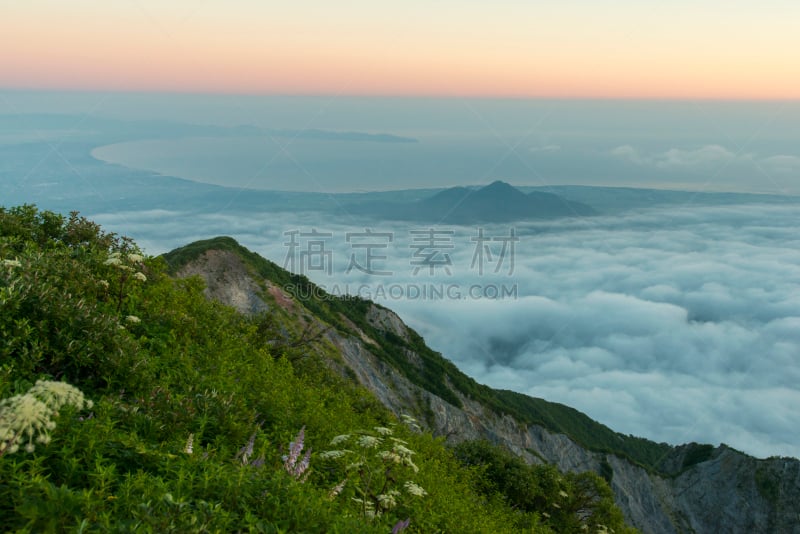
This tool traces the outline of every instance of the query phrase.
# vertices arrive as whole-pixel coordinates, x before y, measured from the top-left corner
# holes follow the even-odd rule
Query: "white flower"
[[[147,277],[141,272],[136,272],[132,277],[142,282],[146,282],[147,281]]]
[[[188,437],[187,442],[185,446],[184,453],[191,455],[193,452],[193,437],[194,437],[193,433],[190,433]]]
[[[372,519],[376,516],[376,512],[374,506],[372,502],[358,498],[353,497],[352,500],[358,503],[362,506],[364,513],[365,517]]]
[[[126,259],[130,262],[135,263],[139,263],[143,261],[143,256],[139,254],[133,253],[135,254],[129,254]]]
[[[376,497],[379,503],[380,507],[386,510],[390,509],[396,506],[395,496],[390,493],[385,494],[381,494]]]
[[[410,458],[404,458],[403,460],[403,464],[407,466],[411,467],[415,474],[419,472],[419,468],[413,462]]]
[[[27,393],[3,400],[0,404],[0,434],[3,440],[3,449],[7,449],[7,453],[15,453],[19,448],[19,441],[26,440],[25,450],[32,453],[35,448],[34,441],[38,440],[41,435],[47,435],[50,427],[51,418],[54,414],[54,410],[33,395]]]
[[[377,448],[381,444],[381,440],[376,437],[368,435],[363,435],[358,438],[357,443],[360,446],[364,448]]]
[[[320,457],[324,459],[336,459],[342,457],[346,454],[352,452],[348,450],[328,450],[330,451],[325,451],[320,454]]]
[[[390,428],[378,426],[374,428],[375,432],[381,435],[386,436],[392,435],[393,431]]]
[[[408,458],[415,453],[403,445],[396,443],[393,447],[393,451],[399,455],[403,457]]]
[[[109,282],[103,279],[98,281],[98,284],[105,289],[108,289],[109,287]]]
[[[335,437],[331,440],[330,445],[336,445],[340,443],[348,440],[351,436],[349,434],[345,434],[343,435],[339,435]]]
[[[560,496],[564,498],[566,498],[568,497],[568,493],[563,490],[560,490],[559,493]]]
[[[385,461],[389,462],[398,463],[398,464],[402,462],[402,458],[394,452],[390,451],[381,451],[376,455]]]
[[[347,479],[343,480],[333,488],[331,490],[329,493],[329,498],[333,499],[335,497],[339,495],[345,486],[347,481]]]
[[[132,315],[129,315],[124,319],[128,322],[132,324],[137,324],[141,322],[141,319],[136,316]]]
[[[412,495],[421,497],[426,495],[427,493],[422,487],[410,481],[405,481],[404,486],[407,492]]]
[[[420,431],[421,429],[416,419],[407,414],[401,414],[401,418],[404,423],[414,430]]]
[[[84,398],[84,394],[79,390],[73,386],[65,382],[42,380],[38,380],[34,386],[27,392],[44,403],[55,412],[65,405],[70,405],[80,409],[92,407],[92,402]]]
[[[105,265],[116,266],[121,265],[121,261],[119,257],[113,257],[113,256],[109,258],[104,262]]]
[[[3,261],[2,259],[2,264],[7,267],[13,268],[17,268],[21,267],[21,262],[17,261],[19,260],[4,259]]]

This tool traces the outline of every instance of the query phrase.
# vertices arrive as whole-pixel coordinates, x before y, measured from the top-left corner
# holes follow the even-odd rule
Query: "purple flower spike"
[[[391,532],[391,534],[397,534],[406,529],[410,524],[410,518],[405,519],[407,520],[401,520],[396,523],[393,528]]]
[[[283,457],[285,470],[292,476],[303,483],[308,474],[308,470],[310,463],[310,458],[311,450],[307,450],[302,460],[298,461],[303,450],[304,446],[304,432],[305,426],[303,426],[294,441],[289,444],[289,454]]]

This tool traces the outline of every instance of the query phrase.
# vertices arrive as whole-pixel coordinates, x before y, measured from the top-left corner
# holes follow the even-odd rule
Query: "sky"
[[[800,4],[790,0],[714,0],[661,2],[656,0],[544,1],[407,0],[400,2],[298,0],[291,2],[222,0],[0,0],[0,88],[198,92],[206,93],[595,98],[800,99],[800,37],[796,21],[800,19]]]
[[[136,238],[149,254],[217,235],[231,235],[264,256],[280,262],[285,230],[318,226],[341,235],[359,228],[321,219],[319,214],[259,216],[237,211],[237,206],[181,212],[147,206],[147,188],[187,191],[203,183],[259,189],[336,192],[487,184],[499,178],[518,186],[609,185],[701,191],[737,191],[800,195],[800,31],[800,2],[778,0],[574,1],[464,0],[347,1],[193,0],[0,0],[0,198],[80,209],[110,229]],[[671,442],[725,442],[755,455],[800,454],[796,441],[800,342],[798,316],[798,214],[795,206],[673,206],[580,220],[522,224],[515,276],[499,280],[519,286],[518,298],[501,301],[462,299],[382,301],[397,311],[438,350],[479,381],[571,405],[619,431]],[[391,134],[415,138],[414,144],[305,139],[310,130]],[[408,274],[408,245],[398,238],[392,283],[416,283]],[[197,134],[197,125],[262,127],[260,135]],[[454,276],[459,284],[488,283],[465,269]],[[456,264],[469,266],[470,247],[453,251]],[[164,123],[133,123],[144,120],[172,122],[173,134],[164,134]],[[113,209],[130,197],[129,212]]]

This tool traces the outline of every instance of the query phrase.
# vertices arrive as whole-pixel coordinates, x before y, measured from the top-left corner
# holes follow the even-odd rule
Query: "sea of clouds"
[[[435,348],[480,382],[571,405],[618,431],[674,444],[686,442],[725,443],[756,456],[786,455],[800,458],[800,306],[800,209],[796,206],[743,205],[716,207],[693,206],[645,209],[620,216],[516,224],[513,229],[519,238],[512,257],[508,248],[496,273],[503,240],[483,242],[492,258],[480,275],[475,255],[477,228],[368,221],[355,219],[321,220],[317,214],[198,214],[161,211],[91,215],[106,228],[131,234],[151,255],[203,238],[227,234],[280,265],[288,264],[290,231],[330,233],[322,239],[332,271],[306,269],[306,274],[330,291],[359,293],[395,310]],[[426,266],[414,274],[415,253],[421,253],[410,230],[453,231],[440,235],[438,260],[449,254],[449,276],[439,264],[432,277]],[[348,268],[352,255],[364,268],[366,249],[352,246],[370,241],[347,235],[366,231],[390,232],[393,239],[371,239],[374,246],[372,270],[390,271],[392,275],[375,275]],[[511,226],[484,227],[484,237],[509,237]],[[495,287],[504,298],[484,298]],[[307,236],[296,251],[309,250]]]

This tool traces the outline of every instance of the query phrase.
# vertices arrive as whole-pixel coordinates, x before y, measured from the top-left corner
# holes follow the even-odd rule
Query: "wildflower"
[[[319,455],[325,459],[336,459],[342,457],[346,454],[352,452],[348,450],[329,450],[324,452]]]
[[[379,494],[377,497],[378,503],[382,509],[387,510],[392,508],[396,506],[396,501],[394,493],[398,492],[391,492],[391,491],[384,494]]]
[[[246,464],[250,456],[252,456],[254,449],[254,445],[257,432],[256,430],[251,436],[245,446],[241,448],[237,456],[241,457],[243,465]]]
[[[138,317],[133,315],[129,315],[124,319],[128,322],[132,324],[139,324],[142,320]]]
[[[392,435],[393,432],[392,429],[386,427],[376,426],[378,427],[374,427],[375,432],[381,435],[386,436]]]
[[[403,445],[398,443],[393,446],[393,451],[399,455],[403,457],[409,457],[415,453]]]
[[[358,438],[357,443],[360,446],[364,448],[375,448],[379,446],[382,441],[378,438],[373,436],[367,435],[363,435]]]
[[[403,460],[403,464],[409,467],[413,470],[414,474],[419,472],[419,467],[409,458],[404,458]]]
[[[387,462],[402,463],[403,459],[400,455],[392,451],[380,451],[377,455],[383,460]]]
[[[407,520],[401,520],[396,523],[392,529],[391,534],[398,534],[402,531],[406,529],[410,524],[410,518],[405,519]]]
[[[329,498],[332,499],[339,495],[345,486],[348,479],[344,479],[338,484],[333,488],[331,490],[329,494]]]
[[[427,495],[427,492],[420,486],[411,481],[407,481],[403,484],[407,492],[412,495],[421,497]]]
[[[348,434],[342,434],[344,435],[339,435],[335,437],[331,440],[330,445],[336,445],[340,443],[348,440],[351,436]]]
[[[264,466],[265,462],[265,458],[262,456],[250,462],[250,466],[255,468],[259,468]]]
[[[559,493],[560,496],[564,498],[566,498],[568,497],[568,493],[563,490],[560,490]]]
[[[4,259],[3,261],[2,259],[2,264],[6,267],[13,268],[17,268],[21,267],[21,262],[17,261],[19,260]]]
[[[421,429],[416,419],[407,414],[401,414],[401,418],[404,423],[411,428],[416,431],[420,431]]]
[[[360,468],[364,465],[364,462],[358,461],[360,462],[355,462],[347,465],[345,470],[352,470]]]
[[[299,460],[304,447],[304,432],[305,426],[303,426],[298,433],[294,441],[289,443],[289,454],[283,457],[284,462],[284,466],[287,472],[297,480],[304,482],[308,475],[308,470],[310,462],[311,449],[308,450],[300,461]]]
[[[142,282],[146,282],[147,281],[147,277],[141,272],[136,272],[132,277]]]
[[[127,256],[127,260],[132,263],[141,263],[143,260],[143,256],[139,254],[133,253],[135,254],[130,254]]]
[[[75,387],[65,382],[58,382],[54,380],[37,380],[35,385],[27,392],[46,404],[49,408],[55,412],[61,409],[62,406],[69,405],[79,409],[90,408],[95,404],[90,400],[85,398],[82,391]]]
[[[24,446],[26,452],[33,452],[35,448],[34,442],[49,439],[49,432],[56,426],[51,419],[54,413],[53,409],[30,393],[18,395],[5,400],[0,403],[0,450],[4,453],[15,453],[19,448],[19,443],[22,439],[28,441]],[[44,434],[48,438],[41,438]]]
[[[98,281],[98,283],[102,288],[107,289],[109,288],[109,282],[103,279],[102,279]]]
[[[187,440],[184,450],[184,453],[191,455],[193,452],[193,437],[194,437],[193,433],[190,433]]]
[[[44,403],[55,413],[64,406],[69,405],[73,406],[79,409],[90,408],[94,405],[91,400],[85,399],[84,394],[79,390],[73,386],[65,382],[42,380],[38,380],[28,393]]]
[[[107,259],[104,263],[106,265],[113,266],[117,266],[121,265],[121,258],[112,256]]]
[[[371,519],[375,517],[376,513],[373,503],[370,501],[354,497],[352,500],[360,504],[362,507],[363,512],[366,517]]]

